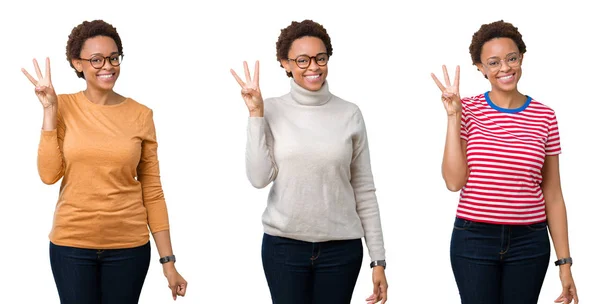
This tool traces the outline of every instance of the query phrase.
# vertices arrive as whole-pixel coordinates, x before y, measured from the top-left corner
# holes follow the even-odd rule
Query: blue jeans
[[[312,243],[264,234],[262,246],[262,258],[264,270],[270,291],[273,304],[318,304],[322,303],[335,304],[346,304],[350,303],[355,285],[360,271],[363,255],[363,249],[361,239]]]
[[[550,255],[550,244],[546,222],[529,225],[503,225],[480,223],[456,218],[451,241],[451,264],[463,304],[536,304],[548,268]]]
[[[62,304],[132,304],[138,303],[143,284],[149,267],[150,257],[150,243],[139,247],[124,249],[109,249],[105,250],[85,249],[55,245],[50,242],[50,258],[51,266],[61,303]]]

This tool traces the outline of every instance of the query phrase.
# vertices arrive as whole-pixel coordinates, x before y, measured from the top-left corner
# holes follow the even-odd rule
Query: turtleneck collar
[[[292,77],[291,82],[291,96],[294,101],[302,105],[311,106],[318,106],[326,104],[330,100],[332,95],[329,90],[327,81],[324,82],[321,88],[317,91],[311,91],[304,88],[297,84]]]

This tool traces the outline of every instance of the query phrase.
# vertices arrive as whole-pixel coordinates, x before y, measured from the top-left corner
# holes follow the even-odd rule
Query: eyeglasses
[[[518,67],[521,65],[521,61],[522,57],[519,53],[513,53],[508,55],[505,59],[493,58],[488,59],[487,63],[485,65],[487,66],[489,70],[493,72],[498,70],[501,69],[502,65],[502,61],[511,67]]]
[[[105,63],[105,59],[108,59],[109,64],[115,67],[120,65],[123,59],[123,54],[111,54],[111,55],[104,57],[105,56],[95,55],[93,56],[89,59],[80,58],[80,60],[90,61],[91,66],[97,69],[101,69],[104,65]]]
[[[327,53],[320,53],[315,56],[301,55],[297,57],[294,59],[287,59],[290,61],[294,61],[299,68],[304,69],[308,68],[310,66],[312,59],[315,59],[315,63],[319,66],[326,66],[328,62],[329,56]]]

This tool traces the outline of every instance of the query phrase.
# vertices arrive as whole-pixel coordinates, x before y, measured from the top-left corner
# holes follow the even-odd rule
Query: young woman
[[[272,183],[266,209],[263,215],[264,234],[262,248],[263,266],[273,302],[277,304],[302,303],[350,303],[361,265],[363,254],[361,239],[364,235],[372,262],[374,291],[367,299],[368,303],[387,302],[387,284],[385,274],[385,253],[379,212],[371,170],[367,134],[361,112],[357,106],[332,94],[327,84],[328,62],[332,52],[330,37],[323,26],[310,20],[294,22],[282,31],[276,44],[277,58],[290,80],[291,92],[280,97],[263,100],[259,86],[259,65],[257,61],[253,80],[244,61],[245,82],[232,70],[232,74],[242,88],[241,93],[249,112],[247,136],[246,167],[248,177],[253,187],[262,188]]]
[[[459,67],[452,85],[445,67],[443,67],[445,86],[432,74],[434,80],[442,93],[442,100],[448,115],[447,136],[441,172],[449,190],[461,192],[451,243],[451,263],[463,304],[480,303],[536,304],[547,269],[550,255],[549,229],[558,258],[555,263],[559,268],[563,289],[556,303],[578,303],[577,293],[570,268],[572,263],[569,250],[566,210],[560,184],[558,155],[561,151],[557,121],[553,110],[529,96],[519,92],[517,85],[522,73],[522,64],[526,47],[517,28],[509,23],[499,21],[483,25],[473,36],[470,49],[473,64],[491,84],[491,90],[479,95],[461,99],[459,92]]]
[[[67,60],[78,76],[86,81],[86,90],[77,93],[57,95],[51,82],[50,63],[48,58],[44,75],[34,58],[34,63],[37,79],[22,70],[35,87],[35,92],[43,107],[44,115],[38,154],[38,171],[43,182],[50,185],[62,180],[50,238],[50,261],[60,299],[62,304],[137,303],[149,266],[150,259],[149,226],[157,246],[164,273],[171,289],[173,299],[185,295],[187,283],[177,272],[170,239],[168,216],[160,180],[157,153],[157,144],[152,114],[152,110],[130,98],[119,95],[113,89],[119,75],[123,52],[121,40],[115,28],[102,20],[84,22],[73,29],[69,37],[66,48]]]

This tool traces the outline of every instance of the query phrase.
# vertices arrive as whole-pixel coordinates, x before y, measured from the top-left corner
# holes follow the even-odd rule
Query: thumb
[[[242,93],[245,94],[252,95],[253,97],[256,93],[256,91],[254,88],[246,87],[245,87],[242,89]]]
[[[178,295],[183,296],[185,296],[186,291],[186,287],[185,283],[181,283],[181,284],[177,286]]]
[[[36,92],[44,92],[44,93],[48,91],[48,87],[46,86],[36,86],[35,89]]]

